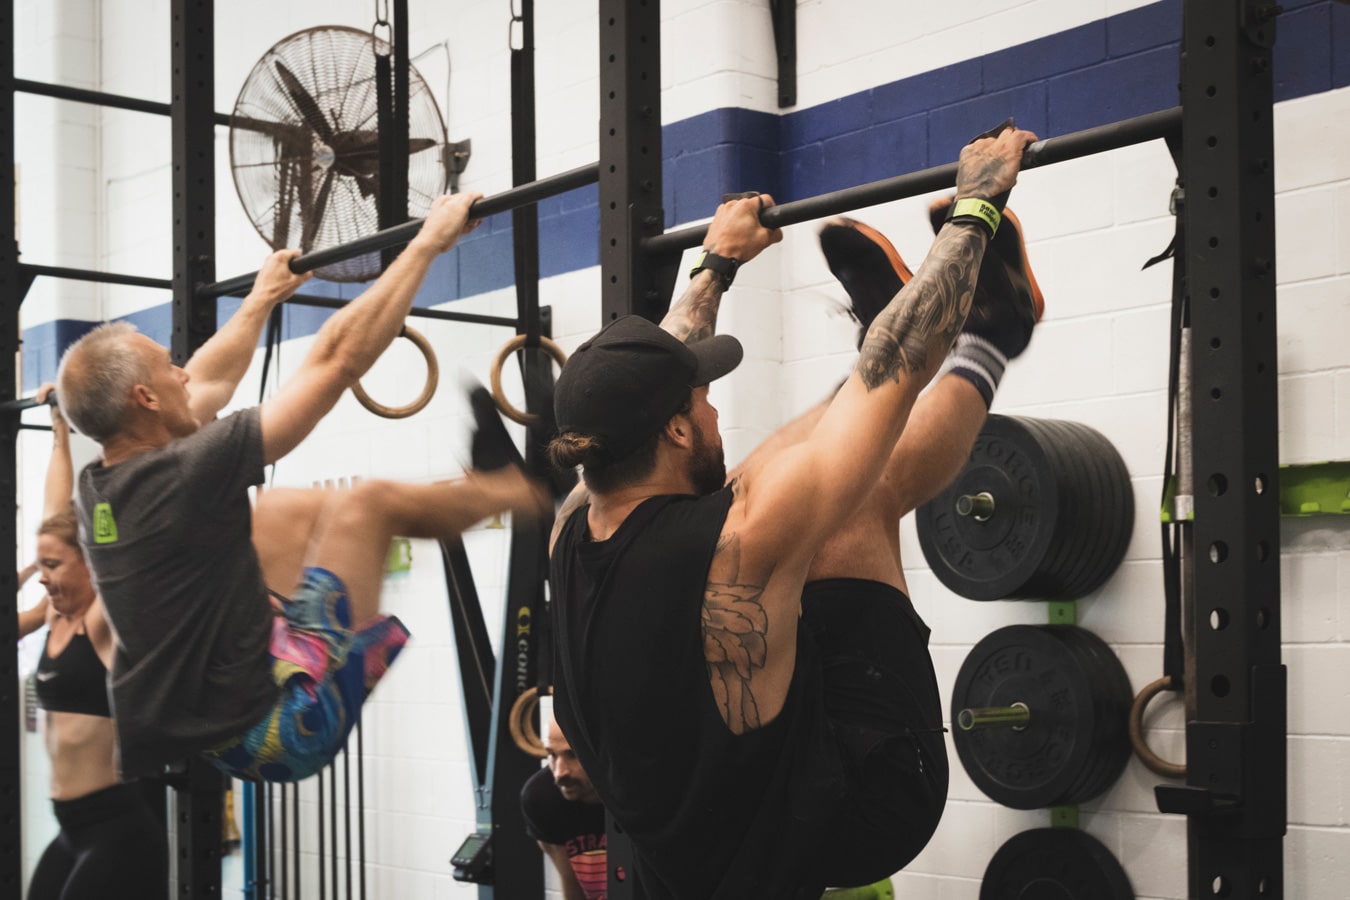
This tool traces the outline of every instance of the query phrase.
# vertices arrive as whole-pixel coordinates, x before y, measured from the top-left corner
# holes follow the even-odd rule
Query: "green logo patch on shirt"
[[[115,543],[118,539],[117,527],[112,512],[110,504],[106,502],[99,502],[94,507],[93,516],[94,541],[98,544]]]

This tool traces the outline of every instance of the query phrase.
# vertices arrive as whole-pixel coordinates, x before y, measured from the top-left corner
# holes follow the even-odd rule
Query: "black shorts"
[[[902,591],[877,582],[853,579],[831,579],[807,583],[802,595],[802,624],[818,649],[821,665],[825,716],[842,761],[846,789],[843,802],[826,832],[828,845],[820,855],[824,883],[837,886],[869,884],[899,871],[924,848],[936,828],[946,802],[949,772],[943,732],[941,703],[927,642],[928,630]]]

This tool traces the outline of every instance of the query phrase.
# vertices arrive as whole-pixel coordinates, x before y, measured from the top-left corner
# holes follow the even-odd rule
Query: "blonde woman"
[[[51,766],[50,796],[61,831],[45,850],[30,881],[29,900],[67,900],[168,897],[166,835],[137,786],[121,783],[118,771],[116,741],[106,682],[116,642],[78,544],[77,523],[71,502],[72,472],[68,426],[58,409],[52,407],[53,449],[46,480],[44,519],[38,531],[36,570],[47,595],[36,607],[18,614],[21,638],[47,624],[48,634],[36,674],[38,703],[45,711],[43,734]],[[45,398],[51,387],[45,385],[38,395]]]

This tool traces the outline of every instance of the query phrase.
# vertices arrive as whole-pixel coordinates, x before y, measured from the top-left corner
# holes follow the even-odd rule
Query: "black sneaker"
[[[513,465],[530,475],[546,481],[550,492],[557,501],[566,497],[577,483],[579,475],[573,470],[560,470],[547,461],[547,443],[556,433],[553,416],[551,391],[541,391],[537,408],[541,409],[542,424],[534,427],[544,434],[542,472],[532,472],[506,428],[496,404],[488,390],[480,384],[473,383],[468,392],[468,398],[476,423],[471,442],[471,465],[476,471],[490,472]]]
[[[1020,355],[1028,344],[1035,325],[1042,317],[1044,310],[1043,296],[1030,267],[1020,222],[1011,209],[1005,208],[998,228],[983,259],[971,308],[963,331],[974,334],[987,340],[1010,360]],[[929,208],[931,226],[936,234],[946,222],[947,211],[953,199],[949,196],[934,201]]]
[[[471,443],[471,464],[473,469],[482,472],[491,472],[514,465],[524,470],[525,466],[524,459],[507,430],[496,405],[489,391],[480,384],[469,389],[468,397],[475,421],[475,427]]]
[[[530,369],[532,373],[524,378],[525,397],[529,408],[537,411],[539,421],[527,430],[527,441],[535,435],[539,436],[539,454],[542,470],[539,474],[549,482],[551,492],[555,498],[561,500],[569,494],[579,480],[576,469],[560,469],[552,464],[548,452],[549,443],[558,435],[553,399],[554,379],[552,371],[547,365]]]
[[[851,303],[851,314],[860,324],[858,343],[859,350],[872,322],[879,313],[914,276],[890,241],[874,228],[847,217],[836,217],[827,221],[821,228],[819,235],[820,245],[830,270],[848,293]]]

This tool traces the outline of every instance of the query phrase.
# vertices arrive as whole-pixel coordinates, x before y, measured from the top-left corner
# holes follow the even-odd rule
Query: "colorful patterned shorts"
[[[383,616],[359,631],[352,631],[350,607],[344,583],[330,571],[308,566],[299,589],[274,620],[270,649],[273,660],[273,678],[282,689],[275,705],[263,719],[239,737],[205,754],[217,767],[233,777],[253,781],[299,782],[323,769],[343,747],[364,702],[408,640],[409,632],[396,617]]]

